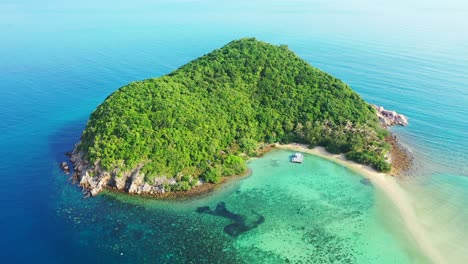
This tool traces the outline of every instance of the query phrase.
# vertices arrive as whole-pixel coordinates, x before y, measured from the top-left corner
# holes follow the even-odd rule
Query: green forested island
[[[384,159],[391,146],[384,141],[389,132],[380,127],[375,110],[347,85],[338,79],[313,67],[295,54],[284,45],[276,46],[250,38],[233,41],[221,48],[201,57],[162,77],[131,83],[121,88],[108,97],[92,114],[80,142],[74,150],[72,160],[83,186],[95,188],[91,182],[101,178],[109,178],[102,185],[114,183],[119,190],[119,178],[140,177],[148,192],[186,190],[202,182],[218,182],[222,176],[241,174],[245,172],[247,158],[256,156],[261,146],[276,142],[296,142],[324,146],[331,153],[344,153],[349,159],[370,165],[381,171],[389,171],[392,166]]]

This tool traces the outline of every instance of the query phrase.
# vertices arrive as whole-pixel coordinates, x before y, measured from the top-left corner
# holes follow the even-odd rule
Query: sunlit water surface
[[[0,5],[0,173],[1,232],[0,257],[7,262],[155,262],[203,261],[208,262],[282,262],[409,263],[426,262],[403,226],[396,210],[376,188],[363,182],[360,176],[332,163],[308,155],[304,164],[297,166],[288,163],[288,152],[277,151],[251,163],[252,177],[232,183],[209,196],[191,201],[163,202],[111,194],[84,200],[79,189],[71,185],[66,176],[58,170],[58,164],[77,141],[91,111],[114,90],[132,81],[163,75],[196,58],[237,38],[251,36],[276,44],[284,44],[313,65],[347,82],[366,100],[406,114],[410,119],[410,127],[392,129],[413,153],[416,163],[410,176],[398,180],[407,191],[421,225],[449,263],[466,263],[468,243],[468,169],[468,120],[468,38],[467,5],[461,1],[394,1],[385,4],[372,1],[238,1],[231,3],[216,1],[103,1],[97,5],[94,0],[69,3],[50,1],[3,1]],[[195,212],[199,206],[213,207],[224,201],[227,209],[248,219],[263,215],[264,223],[236,237],[229,236],[223,229],[233,221],[227,218]]]

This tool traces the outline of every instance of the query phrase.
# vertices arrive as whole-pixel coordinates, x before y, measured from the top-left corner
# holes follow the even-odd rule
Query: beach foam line
[[[342,154],[331,154],[321,147],[316,147],[310,150],[307,145],[299,144],[276,144],[277,148],[290,150],[308,153],[334,162],[352,170],[367,178],[385,194],[398,210],[409,233],[419,247],[421,251],[435,263],[446,263],[436,247],[433,244],[430,238],[426,235],[426,231],[421,227],[416,214],[410,203],[410,200],[404,190],[400,187],[395,178],[384,173],[381,173],[368,166],[357,163],[346,159],[346,157]]]

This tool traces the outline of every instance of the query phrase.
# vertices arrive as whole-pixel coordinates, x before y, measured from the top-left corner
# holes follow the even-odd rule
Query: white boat
[[[291,161],[291,162],[296,163],[302,163],[304,157],[302,153],[296,153],[292,156]]]

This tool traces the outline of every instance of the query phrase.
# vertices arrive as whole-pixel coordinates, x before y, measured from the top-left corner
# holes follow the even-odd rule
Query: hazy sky
[[[0,36],[22,32],[30,32],[33,27],[38,32],[71,30],[87,28],[94,30],[103,30],[117,26],[140,28],[164,25],[169,26],[199,25],[205,28],[213,27],[217,24],[232,25],[232,27],[258,29],[275,27],[279,32],[312,32],[342,35],[370,36],[375,35],[391,37],[396,35],[402,39],[435,40],[439,39],[455,43],[468,42],[468,0],[462,0],[340,0],[290,0],[286,1],[270,0],[241,0],[231,1],[209,0],[165,0],[161,1],[139,0],[96,1],[92,0],[74,1],[49,0],[39,1],[20,1],[0,0]]]

